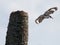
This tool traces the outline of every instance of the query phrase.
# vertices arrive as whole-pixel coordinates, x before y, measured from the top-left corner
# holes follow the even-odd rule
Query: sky
[[[28,39],[29,37],[28,41],[28,45],[60,45],[60,0],[0,0],[0,45],[5,45],[6,37],[7,28],[9,20],[10,13],[13,11],[22,10],[28,13],[29,19],[29,24],[28,22],[29,27],[28,31],[29,29],[29,34]],[[48,9],[52,7],[58,7],[58,9],[54,14],[50,15],[53,16],[54,19],[45,19],[42,23],[38,24],[35,23],[35,19],[42,14]]]

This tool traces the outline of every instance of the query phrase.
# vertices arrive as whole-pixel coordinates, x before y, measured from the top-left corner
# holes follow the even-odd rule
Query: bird
[[[52,19],[54,18],[49,14],[52,14],[59,9],[56,8],[58,7],[53,7],[44,12],[44,14],[40,15],[35,21],[36,24],[42,23],[41,22],[45,19],[53,18]]]

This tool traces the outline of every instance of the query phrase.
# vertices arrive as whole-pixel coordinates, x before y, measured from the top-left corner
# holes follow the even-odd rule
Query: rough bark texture
[[[16,12],[12,12],[10,15],[9,23],[8,26],[6,39],[6,44],[4,45],[27,45],[28,43],[28,14],[26,12],[22,11],[14,11]]]

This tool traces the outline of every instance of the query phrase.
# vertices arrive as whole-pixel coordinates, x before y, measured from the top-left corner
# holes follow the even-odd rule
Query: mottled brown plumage
[[[52,14],[56,11],[57,11],[57,7],[53,7],[53,8],[48,9],[44,14],[39,16],[35,21],[37,24],[40,23],[46,18],[49,19],[47,18],[51,18],[53,17],[49,15]]]

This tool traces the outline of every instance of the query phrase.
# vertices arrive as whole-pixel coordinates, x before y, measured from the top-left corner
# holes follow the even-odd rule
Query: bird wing
[[[43,14],[46,16],[47,16],[54,13],[57,9],[57,7],[53,7],[49,9]]]
[[[53,18],[49,15],[52,14],[57,10],[57,7],[53,7],[49,9],[44,13],[44,14],[38,17],[35,21],[37,24],[42,22],[45,18],[50,18],[48,17]]]
[[[42,15],[38,17],[35,21],[37,24],[42,22],[44,19],[45,18],[44,15]]]

